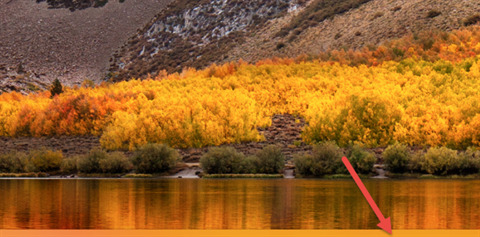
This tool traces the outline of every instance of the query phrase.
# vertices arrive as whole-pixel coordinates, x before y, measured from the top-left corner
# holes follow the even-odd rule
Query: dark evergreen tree
[[[50,89],[51,94],[51,98],[52,98],[56,95],[63,93],[63,88],[61,82],[57,79],[55,79],[52,84],[51,91]]]

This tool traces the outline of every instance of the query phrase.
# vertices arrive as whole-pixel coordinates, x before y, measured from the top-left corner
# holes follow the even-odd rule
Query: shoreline
[[[349,174],[338,174],[326,175],[322,177],[307,177],[297,176],[299,177],[284,175],[287,173],[281,174],[216,174],[194,175],[185,176],[179,175],[183,170],[174,174],[163,175],[155,174],[138,174],[134,173],[126,174],[81,174],[59,175],[50,175],[47,173],[0,173],[0,180],[19,179],[33,179],[44,180],[55,179],[63,180],[86,179],[298,179],[303,180],[307,179],[316,180],[342,180],[353,179]],[[480,174],[466,175],[450,175],[444,176],[416,173],[405,173],[403,174],[386,174],[384,178],[379,178],[375,175],[367,175],[361,174],[359,175],[361,179],[370,180],[441,180],[480,180]],[[186,170],[199,171],[195,167]]]

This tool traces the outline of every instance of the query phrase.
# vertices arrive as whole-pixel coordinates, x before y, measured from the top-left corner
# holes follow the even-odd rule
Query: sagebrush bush
[[[302,154],[304,155],[298,154],[293,156],[295,157],[294,158],[295,172],[303,176],[311,176],[313,175],[311,169],[313,162],[313,156],[308,154]]]
[[[77,172],[77,160],[78,160],[80,156],[74,156],[76,157],[67,158],[62,160],[60,167],[60,169],[61,173],[66,174],[76,174]]]
[[[412,153],[410,161],[408,166],[408,170],[411,172],[418,173],[424,173],[423,169],[422,168],[424,157],[424,152],[422,151],[417,151],[413,153]]]
[[[11,151],[11,152],[4,154],[0,155],[0,173],[18,173],[23,172],[25,171],[24,166],[22,161],[26,158],[26,154],[22,152]]]
[[[107,156],[107,152],[99,148],[94,148],[88,153],[90,154],[84,155],[82,156],[77,159],[77,168],[79,172],[84,173],[101,173],[102,171],[100,167],[100,161],[106,158]]]
[[[398,143],[396,143],[396,144],[388,146],[382,154],[382,156],[384,160],[386,170],[387,170],[394,173],[403,173],[408,171],[411,161],[411,156],[406,145]]]
[[[212,148],[200,158],[200,164],[205,173],[210,174],[227,174],[242,173],[241,166],[242,168],[242,163],[245,157],[242,153],[237,152],[234,148],[230,147],[215,147]]]
[[[371,173],[373,169],[373,165],[375,164],[376,160],[375,155],[370,152],[367,151],[359,145],[355,143],[349,150],[347,157],[352,166],[358,173],[367,174]]]
[[[117,174],[129,172],[132,168],[132,165],[129,159],[121,152],[113,152],[108,154],[107,155],[104,159],[103,159],[99,161],[99,166],[103,173]]]
[[[51,92],[51,98],[52,98],[56,95],[58,95],[64,92],[63,91],[63,90],[61,82],[57,79],[55,79],[52,84],[50,92]]]
[[[421,169],[425,172],[431,174],[439,175],[458,174],[461,162],[461,159],[457,152],[457,151],[444,147],[437,148],[432,146],[420,160]]]
[[[136,150],[132,159],[132,162],[134,166],[136,173],[160,173],[168,171],[175,167],[179,159],[179,155],[176,150],[166,145],[162,144],[147,144],[142,146]]]
[[[28,161],[32,170],[28,170],[30,171],[39,172],[48,172],[57,171],[60,169],[60,165],[63,159],[63,155],[62,152],[49,150],[45,148],[40,148],[42,149],[34,150],[30,151],[28,155]]]
[[[324,175],[329,174],[346,173],[347,171],[343,164],[341,160],[343,154],[339,147],[335,143],[331,142],[325,142],[313,146],[313,151],[312,155],[307,155],[299,156],[295,157],[294,161],[296,169],[296,172],[304,176],[309,176],[320,177]]]
[[[258,168],[259,166],[259,160],[257,156],[247,156],[249,157],[245,157],[240,163],[239,173],[244,174],[252,174],[261,173]]]
[[[282,172],[285,165],[285,158],[280,148],[274,145],[270,145],[265,147],[255,155],[258,157],[258,164],[257,171],[258,173],[271,174],[281,173]]]
[[[463,175],[479,173],[480,171],[480,151],[479,151],[474,148],[469,147],[465,152],[459,155],[460,157],[459,165],[458,166],[460,175],[461,174],[465,174]]]

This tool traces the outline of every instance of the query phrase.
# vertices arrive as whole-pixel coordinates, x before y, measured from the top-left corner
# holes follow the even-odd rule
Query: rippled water
[[[110,179],[92,180],[82,179],[72,180],[0,179],[0,228],[29,228],[42,229],[49,228],[116,229],[120,228],[137,229],[376,229],[377,219],[352,180],[310,180],[306,179],[284,180],[219,180],[179,179]],[[385,216],[391,216],[394,229],[480,229],[480,181],[464,180],[412,180],[402,181],[380,180],[366,180],[365,184]]]

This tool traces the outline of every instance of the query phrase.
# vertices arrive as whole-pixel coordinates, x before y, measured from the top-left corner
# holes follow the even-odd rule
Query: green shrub
[[[313,162],[313,156],[308,154],[305,154],[301,155],[295,155],[294,158],[295,172],[303,176],[313,176],[311,169]]]
[[[454,174],[459,172],[459,168],[461,163],[460,157],[457,153],[457,151],[444,147],[439,148],[432,148],[428,149],[427,153],[421,158],[419,163],[421,166],[421,170],[429,174],[440,175]]]
[[[388,146],[382,154],[386,167],[386,171],[387,170],[394,173],[403,173],[407,171],[408,171],[411,160],[411,157],[408,150],[407,146],[399,143],[396,143],[396,144]]]
[[[45,149],[47,148],[42,148],[42,149],[30,151],[28,157],[28,162],[29,162],[31,166],[30,171],[39,172],[46,172],[57,171],[60,169],[60,165],[63,159],[63,155],[62,152],[58,151],[53,151]]]
[[[50,90],[51,94],[51,98],[52,98],[56,95],[63,93],[63,88],[61,82],[57,79],[56,78],[53,82]]]
[[[132,169],[132,165],[129,159],[121,152],[112,152],[114,153],[110,153],[105,157],[106,158],[99,161],[99,166],[103,173],[117,174],[121,173],[125,173]]]
[[[234,148],[230,147],[216,147],[209,149],[209,151],[200,158],[200,164],[205,173],[210,174],[230,174],[241,173],[242,162],[246,157],[241,153],[237,152]],[[254,161],[251,162],[254,163]]]
[[[285,165],[285,158],[280,148],[274,145],[270,145],[265,147],[255,155],[258,157],[258,170],[257,168],[258,173],[269,174],[273,174],[280,173],[282,172]]]
[[[299,156],[295,157],[294,161],[296,168],[296,172],[304,176],[309,176],[320,177],[324,175],[329,174],[346,173],[347,171],[343,164],[341,160],[343,154],[339,147],[335,143],[331,142],[325,142],[313,146],[313,154],[309,155]]]
[[[146,144],[135,151],[132,161],[133,164],[137,173],[160,173],[168,171],[175,167],[176,164],[179,159],[179,155],[177,151],[164,144]]]
[[[350,149],[347,156],[352,166],[356,171],[356,172],[364,174],[368,174],[372,172],[373,166],[376,161],[375,157],[372,153],[367,151],[361,147],[362,146],[356,144],[351,148]]]
[[[259,158],[256,156],[247,156],[249,157],[245,157],[240,163],[239,173],[244,174],[252,174],[259,173],[258,169],[259,165]]]
[[[61,163],[60,168],[61,173],[66,174],[76,174],[77,172],[77,160],[80,158],[77,156],[75,157],[63,159]]]
[[[479,173],[480,171],[480,151],[477,150],[473,148],[468,148],[463,154],[459,155],[460,159],[460,164],[458,165],[459,173],[464,175],[471,174]]]
[[[106,158],[107,157],[107,153],[103,150],[99,148],[93,148],[87,155],[79,157],[77,161],[77,168],[79,172],[84,173],[101,173],[102,171],[100,167],[100,161]]]
[[[279,174],[283,169],[285,160],[280,148],[273,145],[265,147],[254,156],[245,157],[242,153],[237,152],[233,147],[220,147],[212,148],[200,158],[200,164],[205,173],[210,174],[255,174],[259,173],[266,174]]]
[[[425,154],[421,151],[416,152],[411,158],[408,166],[409,166],[410,171],[418,173],[426,173],[436,175],[465,175],[478,173],[480,170],[480,152],[470,148],[460,154],[456,151],[445,147],[439,148],[430,148]]]
[[[413,153],[411,157],[410,164],[409,162],[408,169],[413,173],[424,173],[424,172],[422,168],[424,157],[425,153],[424,155],[423,151],[418,151],[414,153]]]
[[[20,173],[25,171],[24,166],[22,160],[25,160],[27,154],[20,152],[13,151],[2,155],[0,155],[0,173]]]

